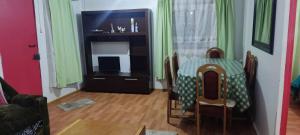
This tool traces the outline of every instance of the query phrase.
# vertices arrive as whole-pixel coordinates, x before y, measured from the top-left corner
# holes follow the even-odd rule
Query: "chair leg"
[[[228,113],[228,130],[230,131],[232,124],[232,108],[229,108],[228,111],[229,115]]]
[[[200,135],[200,117],[199,104],[196,103],[196,113],[195,111],[196,115],[196,128],[197,132],[196,130],[197,135]]]
[[[171,104],[172,106],[171,102],[172,104],[171,100],[168,99],[167,112],[167,122],[170,123],[171,111]]]
[[[226,131],[227,127],[227,109],[228,108],[224,107],[224,114],[223,127],[223,135],[226,135],[227,129]]]

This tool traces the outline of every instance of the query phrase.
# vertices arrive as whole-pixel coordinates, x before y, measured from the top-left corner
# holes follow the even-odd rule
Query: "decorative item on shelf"
[[[111,33],[115,33],[115,31],[113,27],[113,24],[111,22]]]
[[[134,25],[134,18],[131,18],[131,32],[135,32],[135,31],[134,28],[135,30]]]
[[[123,33],[127,30],[126,29],[125,27],[117,26],[118,32]]]
[[[119,32],[121,32],[122,28],[121,26],[117,26],[118,33]]]
[[[126,31],[126,28],[124,26],[121,30],[122,33]]]
[[[119,31],[121,34],[122,28],[121,26],[117,26],[118,33]]]
[[[135,24],[135,32],[139,32],[139,29],[137,21]]]
[[[105,31],[101,29],[95,29],[90,31],[94,32],[98,32],[103,33]]]

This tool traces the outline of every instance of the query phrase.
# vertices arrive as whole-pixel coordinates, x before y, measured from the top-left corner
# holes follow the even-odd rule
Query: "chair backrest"
[[[258,60],[257,62],[257,57],[256,57],[252,55],[250,58],[250,64],[249,69],[250,67],[249,71],[249,75],[248,88],[253,89],[254,89],[255,85],[256,78],[257,68]]]
[[[179,69],[178,58],[178,56],[176,52],[175,52],[172,57],[172,62],[173,72],[174,80],[177,80],[177,73]]]
[[[215,47],[208,49],[206,56],[208,58],[224,58],[224,51],[222,49]]]
[[[250,57],[252,56],[250,51],[247,51],[245,63],[244,70],[246,75],[247,81],[249,81],[250,71],[250,65],[251,67],[250,62]]]
[[[226,106],[227,88],[227,86],[226,73],[224,69],[218,65],[214,64],[206,64],[206,65],[199,67],[197,71],[196,88],[197,100],[199,101],[203,101],[210,104],[224,104],[224,106]],[[202,91],[202,95],[198,95],[200,94],[200,87]],[[201,82],[201,86],[200,84]],[[223,92],[222,90],[223,88]]]
[[[164,61],[165,76],[165,77],[167,81],[167,88],[169,92],[171,91],[173,86],[172,83],[173,83],[171,70],[169,57],[167,57]]]

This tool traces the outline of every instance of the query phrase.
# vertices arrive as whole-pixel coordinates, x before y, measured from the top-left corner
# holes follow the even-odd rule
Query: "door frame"
[[[286,61],[284,77],[284,87],[282,107],[281,118],[280,131],[280,135],[285,135],[286,133],[287,122],[288,116],[288,112],[290,96],[290,92],[291,88],[290,88],[292,77],[292,71],[293,59],[294,45],[294,41],[296,21],[297,2],[297,0],[290,0],[290,5],[289,22],[288,35],[286,55]]]

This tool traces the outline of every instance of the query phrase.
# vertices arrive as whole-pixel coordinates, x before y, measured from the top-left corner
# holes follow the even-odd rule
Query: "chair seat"
[[[233,100],[228,99],[226,100],[227,104],[226,102],[227,105],[226,106],[229,108],[234,108],[236,104],[237,103]],[[199,101],[199,104],[204,105],[218,106],[220,107],[224,106],[224,104],[211,104],[201,101]]]

